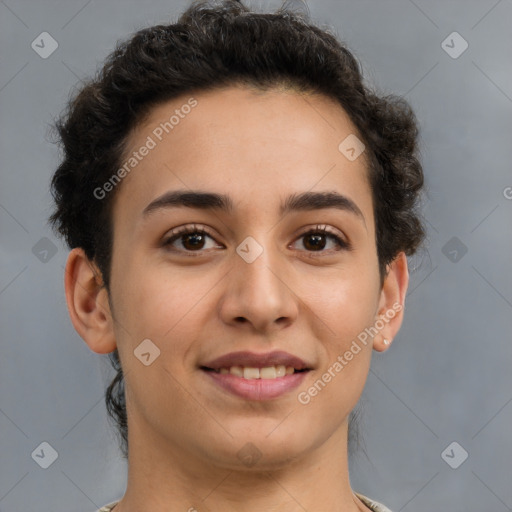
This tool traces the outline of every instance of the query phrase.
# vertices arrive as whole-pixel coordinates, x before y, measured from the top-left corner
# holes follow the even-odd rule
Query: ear
[[[96,265],[89,260],[82,248],[75,248],[70,253],[67,260],[65,272],[65,292],[68,309],[73,326],[92,351],[103,354],[111,352],[116,349],[116,342],[114,334],[112,316],[108,299],[108,292],[102,281],[101,274]]]
[[[403,320],[405,302],[405,298],[409,281],[409,276],[407,259],[404,252],[400,252],[388,266],[388,272],[384,280],[381,292],[379,303],[378,314],[376,318],[376,324],[379,328],[379,334],[374,337],[373,347],[376,351],[381,352],[387,350],[400,328]]]

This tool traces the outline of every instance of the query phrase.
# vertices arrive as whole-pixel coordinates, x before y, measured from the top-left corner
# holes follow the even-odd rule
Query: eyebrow
[[[215,210],[232,213],[234,209],[234,203],[230,196],[224,194],[194,190],[186,191],[169,191],[157,198],[145,207],[142,216],[146,217],[159,210],[176,207],[184,207],[205,210]],[[308,211],[332,208],[352,213],[361,219],[366,226],[365,218],[361,210],[352,199],[333,191],[325,191],[323,192],[305,192],[288,196],[280,206],[280,215],[298,211]]]

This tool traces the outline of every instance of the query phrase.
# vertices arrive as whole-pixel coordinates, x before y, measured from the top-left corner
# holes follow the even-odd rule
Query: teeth
[[[260,378],[263,379],[275,379],[277,376],[277,371],[275,365],[271,367],[261,368],[259,374],[260,372]]]
[[[262,368],[234,366],[227,368],[221,368],[216,372],[223,374],[230,374],[247,379],[273,379],[287,375],[292,375],[295,371],[292,366],[279,365]]]
[[[243,377],[244,375],[243,368],[239,366],[234,366],[229,369],[230,373],[238,377]]]
[[[260,371],[258,368],[244,367],[243,372],[243,377],[246,379],[259,379],[260,377]]]
[[[286,367],[283,365],[279,365],[275,367],[276,369],[276,376],[278,377],[282,377],[286,375]],[[293,368],[292,369],[293,371]]]

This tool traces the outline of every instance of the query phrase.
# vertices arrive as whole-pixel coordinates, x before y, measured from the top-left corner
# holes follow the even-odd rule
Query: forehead
[[[350,196],[365,196],[364,201],[371,201],[367,177],[365,153],[351,162],[340,149],[340,142],[358,135],[348,115],[337,103],[322,95],[306,95],[288,90],[257,91],[244,87],[234,87],[185,95],[155,106],[140,124],[135,127],[128,138],[123,164],[133,157],[133,152],[139,153],[136,165],[126,173],[117,200],[126,214],[141,215],[148,203],[169,190],[201,189],[221,193],[229,192],[239,207],[256,208],[271,208],[274,201],[277,209],[282,203],[282,199],[292,192],[299,193],[315,190],[336,190]]]

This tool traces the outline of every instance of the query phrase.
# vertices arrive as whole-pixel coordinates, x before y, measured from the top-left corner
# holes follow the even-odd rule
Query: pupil
[[[203,239],[202,241],[203,235],[199,234],[188,234],[190,235],[186,235],[186,239],[185,244],[189,244],[191,239],[202,239],[200,240],[199,240],[199,244],[194,242],[191,244],[192,248],[197,248],[200,246],[201,242],[205,242],[204,241]]]
[[[321,249],[325,247],[325,239],[322,244],[322,242],[323,241],[319,240],[323,238],[323,235],[309,235],[309,237],[307,237],[307,240],[313,240],[311,239],[317,240],[311,245],[315,248],[319,248]]]

